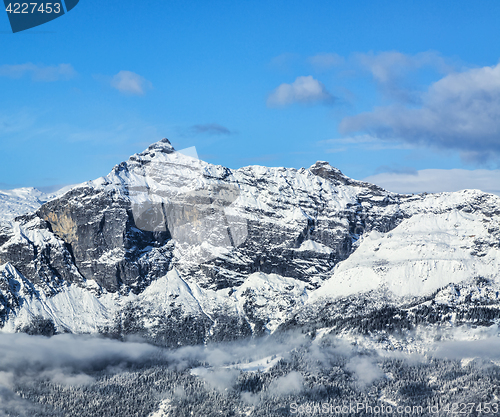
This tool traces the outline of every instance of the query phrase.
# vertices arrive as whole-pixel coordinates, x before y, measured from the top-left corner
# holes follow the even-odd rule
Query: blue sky
[[[114,165],[165,136],[179,149],[195,146],[202,160],[235,168],[255,164],[273,166],[308,167],[318,160],[326,160],[354,179],[368,178],[385,186],[390,179],[394,191],[439,191],[443,189],[479,188],[500,191],[500,45],[500,1],[367,1],[345,2],[323,1],[200,1],[103,2],[82,0],[71,12],[44,25],[12,35],[6,13],[0,13],[0,189],[25,186],[50,187],[81,182],[107,174]]]

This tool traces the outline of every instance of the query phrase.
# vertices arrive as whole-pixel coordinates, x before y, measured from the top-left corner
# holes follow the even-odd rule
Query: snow
[[[52,319],[59,330],[69,330],[78,333],[96,333],[103,324],[108,324],[112,317],[113,312],[117,310],[117,306],[113,296],[109,294],[107,294],[99,298],[91,292],[75,285],[67,285],[60,292],[53,296],[48,296],[42,291],[38,291],[34,294],[26,295],[20,309],[12,319],[8,321],[1,332],[15,332],[17,328],[22,327],[30,322],[32,317],[39,316]]]
[[[13,219],[16,217],[38,209],[46,200],[46,195],[40,191],[34,188],[18,188],[20,189],[6,190],[0,190],[0,213],[2,213],[2,220],[7,221]]]
[[[427,295],[449,284],[470,280],[480,276],[494,281],[499,279],[498,272],[500,268],[500,251],[498,247],[491,247],[480,259],[472,253],[476,242],[481,240],[488,241],[492,239],[479,213],[465,213],[456,209],[440,213],[427,213],[417,214],[405,220],[389,233],[372,232],[363,237],[358,248],[349,258],[337,265],[333,274],[319,289],[311,293],[309,300],[310,304],[322,298],[334,298],[382,288],[386,289],[398,296],[422,296]]]
[[[168,399],[164,399],[160,402],[158,410],[150,414],[149,417],[168,417],[170,414],[170,412],[172,400],[167,398]]]
[[[49,296],[35,286],[31,289],[24,278],[11,264],[3,266],[0,271],[5,270],[15,277],[20,286],[28,289],[20,291],[23,296],[23,302],[16,314],[5,325],[1,332],[13,332],[29,323],[32,317],[39,316],[52,319],[59,330],[66,330],[77,333],[95,333],[106,326],[111,326],[116,315],[127,303],[134,303],[148,309],[154,316],[164,317],[168,315],[173,299],[176,306],[182,306],[184,315],[197,316],[201,314],[210,318],[223,304],[231,311],[242,311],[247,298],[245,291],[249,290],[255,296],[256,304],[263,308],[262,315],[267,321],[267,327],[271,333],[287,318],[292,311],[287,299],[297,300],[295,309],[303,305],[307,299],[308,293],[303,282],[273,274],[256,273],[249,276],[245,283],[230,295],[227,291],[204,290],[195,283],[184,280],[176,269],[169,271],[167,275],[154,281],[140,295],[102,292],[100,295],[92,285],[92,281],[86,286],[71,284],[62,286],[55,295]],[[154,320],[145,322],[146,327],[153,327],[155,323]]]
[[[148,304],[165,315],[169,305],[174,298],[177,305],[182,305],[184,314],[187,315],[196,315],[200,313],[202,309],[198,300],[195,296],[190,286],[186,281],[182,279],[177,270],[173,269],[167,273],[167,275],[155,281],[144,290],[140,295],[136,296],[141,305]]]
[[[304,305],[308,297],[308,292],[304,282],[274,274],[266,274],[261,272],[257,272],[250,275],[245,281],[232,295],[238,305],[238,311],[242,312],[244,304],[247,300],[247,294],[250,293],[257,308],[264,308],[263,315],[268,321],[266,327],[271,333],[294,311]],[[295,307],[291,307],[287,299],[292,298],[295,302]]]
[[[327,246],[322,244],[321,243],[310,240],[305,240],[297,250],[298,251],[309,251],[321,253],[330,254],[333,250]]]
[[[281,356],[271,355],[272,356],[265,357],[261,359],[246,363],[240,363],[231,365],[224,367],[227,369],[236,369],[240,370],[244,372],[267,372],[279,362],[282,358]]]
[[[182,280],[176,270],[172,270],[165,276],[155,281],[140,295],[131,294],[124,296],[117,293],[104,293],[99,296],[94,292],[80,286],[72,284],[64,286],[56,295],[48,296],[41,291],[30,296],[26,296],[22,305],[15,317],[8,321],[2,332],[15,332],[17,327],[21,327],[29,323],[32,317],[39,316],[52,319],[59,330],[65,329],[77,333],[96,333],[105,326],[111,325],[116,313],[125,305],[131,302],[138,302],[143,305],[154,305],[159,312],[165,314],[170,302],[170,296],[177,296],[177,302],[182,304],[186,314],[195,314],[199,312],[200,308],[188,285]],[[16,269],[9,265],[10,271]],[[17,277],[22,277],[16,270]]]
[[[0,190],[0,212],[1,214],[0,223],[5,222],[9,222],[18,216],[30,213],[35,211],[44,203],[60,196],[75,186],[70,186],[66,186],[55,192],[49,193],[45,193],[35,188],[31,187],[20,188],[8,190]]]

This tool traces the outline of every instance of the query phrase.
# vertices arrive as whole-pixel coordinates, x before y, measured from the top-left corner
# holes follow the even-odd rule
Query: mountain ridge
[[[441,294],[448,286],[473,284],[479,277],[487,281],[490,295],[478,303],[488,304],[489,325],[499,321],[498,294],[500,247],[500,197],[476,191],[419,195],[402,195],[386,191],[378,186],[350,179],[323,160],[306,169],[248,166],[237,170],[212,165],[175,151],[166,138],[119,164],[108,175],[77,186],[40,206],[36,211],[18,217],[0,231],[0,315],[4,331],[21,331],[40,318],[52,323],[55,332],[86,332],[118,335],[139,334],[165,344],[201,343],[271,333],[292,325],[308,326],[322,321],[334,331],[344,331],[336,325],[343,310],[337,310],[331,301],[373,294],[390,293],[384,305],[378,295],[351,314],[350,331],[358,331],[355,316],[363,311],[370,315],[391,303],[398,312],[409,299],[420,300]],[[448,314],[435,310],[444,318]]]

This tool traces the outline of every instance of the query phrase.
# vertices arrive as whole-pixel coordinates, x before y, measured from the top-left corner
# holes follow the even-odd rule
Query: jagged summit
[[[328,180],[332,182],[337,185],[356,186],[365,188],[368,193],[373,193],[376,195],[389,194],[393,194],[374,184],[368,183],[361,181],[355,180],[349,177],[342,173],[340,169],[332,166],[329,162],[325,161],[318,161],[312,165],[308,170],[317,176]]]
[[[259,166],[244,167],[239,170],[233,170],[201,161],[186,155],[185,152],[179,152],[175,150],[171,143],[166,137],[152,144],[145,150],[130,156],[129,161],[124,161],[115,166],[111,174],[112,176],[120,173],[124,171],[132,171],[141,176],[148,176],[153,170],[155,178],[160,173],[166,176],[173,174],[171,169],[174,165],[197,169],[205,168],[205,176],[214,175],[216,171],[223,171],[223,178],[239,171],[245,171],[249,169],[255,172],[259,172]],[[337,185],[346,185],[363,186],[380,191],[385,191],[377,186],[352,179],[341,172],[341,170],[332,166],[328,161],[318,161],[307,169],[308,171],[321,178],[328,180]],[[283,168],[271,168],[261,167],[267,170],[283,170]],[[144,167],[152,163],[154,164],[154,169]],[[186,170],[181,175],[187,175]],[[110,180],[109,175],[105,179]]]
[[[175,149],[167,138],[163,138],[163,139],[148,146],[148,148],[143,151],[130,156],[129,161],[122,162],[122,164],[126,162],[149,162],[154,159],[162,155],[169,155],[175,153]]]
[[[344,184],[348,183],[353,180],[343,174],[339,169],[332,166],[329,162],[325,161],[318,161],[309,168],[312,173],[322,178],[334,181],[340,183]]]
[[[341,171],[341,170],[337,168],[332,166],[328,161],[317,161],[316,163],[312,165],[309,169],[314,172],[318,175],[323,172],[326,172],[343,176],[345,176]]]
[[[167,138],[164,138],[159,141],[152,144],[144,151],[138,154],[138,155],[142,156],[153,153],[158,152],[166,153],[169,154],[175,152],[175,150],[171,143]]]
[[[111,176],[120,175],[121,172],[135,171],[140,175],[146,175],[143,167],[155,161],[161,162],[170,155],[177,154],[173,146],[167,138],[164,138],[148,146],[148,148],[141,152],[131,155],[127,161],[124,161],[115,166],[110,174],[106,177],[102,177],[109,181]],[[100,179],[96,181],[102,181]]]

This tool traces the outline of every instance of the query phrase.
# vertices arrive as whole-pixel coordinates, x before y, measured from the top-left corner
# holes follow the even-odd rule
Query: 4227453
[[[7,13],[17,13],[21,14],[36,13],[51,13],[60,14],[62,9],[60,3],[43,3],[8,3],[6,9]]]

